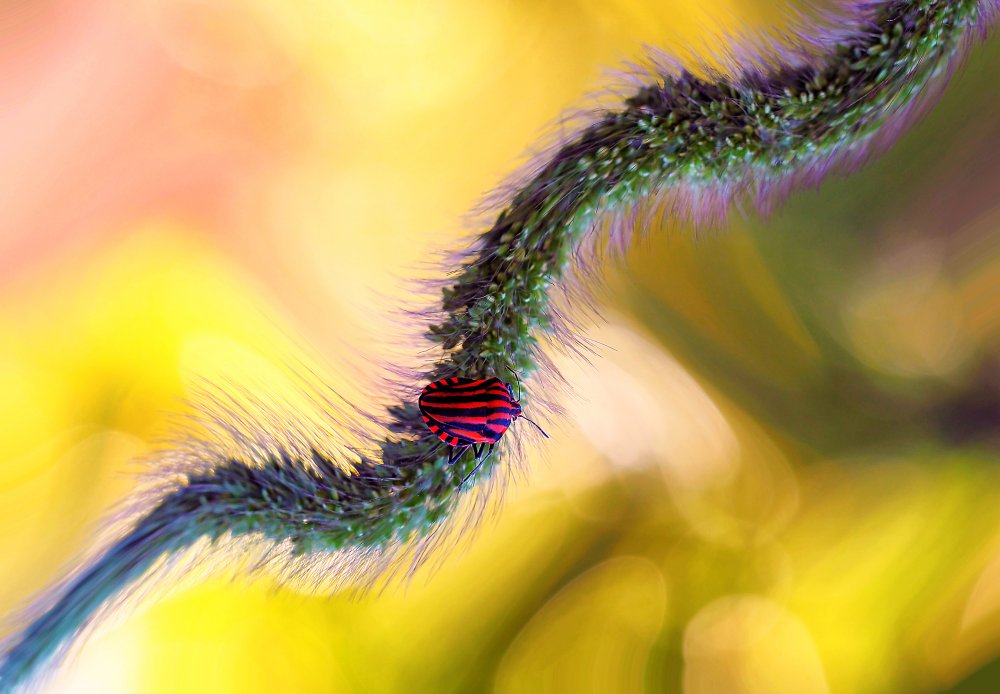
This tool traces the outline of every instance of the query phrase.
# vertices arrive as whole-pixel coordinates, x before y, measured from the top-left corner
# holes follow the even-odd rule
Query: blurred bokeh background
[[[176,594],[100,631],[48,687],[51,692],[392,692],[526,691],[845,692],[997,691],[1000,680],[1000,340],[1000,45],[980,45],[936,109],[890,153],[859,174],[795,196],[773,219],[735,218],[726,233],[649,228],[599,298],[607,321],[588,334],[606,347],[591,365],[566,364],[573,392],[498,517],[433,570],[363,600],[303,595],[267,581],[213,581]],[[402,279],[422,272],[431,251],[462,242],[463,217],[567,107],[610,82],[606,73],[649,43],[686,56],[717,54],[726,31],[787,27],[789,0],[15,0],[0,4],[0,437],[0,615],[12,614],[90,545],[101,516],[132,489],[133,459],[151,451],[200,375],[252,381],[303,353],[332,364],[334,387],[346,389],[375,375],[358,366],[383,357],[399,327],[384,306],[409,302]]]

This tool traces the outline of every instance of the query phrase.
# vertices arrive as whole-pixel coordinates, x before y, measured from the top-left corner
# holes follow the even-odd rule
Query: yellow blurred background
[[[651,228],[610,278],[600,302],[607,321],[587,335],[605,346],[592,365],[564,364],[574,391],[500,513],[462,547],[376,597],[310,597],[267,581],[214,581],[178,593],[98,632],[48,686],[51,692],[369,692],[534,691],[835,692],[996,691],[1000,680],[1000,374],[1000,96],[994,88],[1000,49],[980,46],[935,111],[886,157],[855,177],[799,194],[772,220],[736,217],[726,234]],[[44,0],[0,3],[0,394],[0,614],[12,614],[90,546],[101,517],[133,488],[134,459],[152,451],[200,376],[252,383],[304,354],[331,363],[333,387],[347,391],[376,375],[369,363],[398,352],[390,337],[408,329],[386,305],[412,306],[403,279],[424,274],[434,251],[463,243],[463,218],[580,95],[613,84],[606,71],[640,55],[644,42],[688,57],[720,54],[724,33],[786,26],[792,2],[761,0]]]

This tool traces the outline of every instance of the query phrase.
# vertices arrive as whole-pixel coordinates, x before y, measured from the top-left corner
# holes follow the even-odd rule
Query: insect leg
[[[469,478],[477,472],[482,465],[492,454],[496,444],[489,444],[486,455],[481,458],[477,455],[478,463],[474,469],[469,473],[465,477],[459,485],[459,490]],[[483,448],[487,445],[483,443],[480,447],[480,456]]]
[[[455,446],[448,460],[448,464],[453,464],[460,459],[469,447],[468,445],[464,446]]]

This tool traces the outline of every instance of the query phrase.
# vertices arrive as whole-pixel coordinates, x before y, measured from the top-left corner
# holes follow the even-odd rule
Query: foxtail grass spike
[[[415,398],[423,384],[443,378],[501,376],[509,367],[523,376],[554,376],[537,349],[540,339],[572,340],[571,324],[552,310],[552,289],[585,290],[602,246],[621,247],[634,230],[667,216],[718,224],[734,204],[749,204],[768,212],[798,185],[818,183],[831,170],[847,171],[885,149],[937,95],[971,43],[985,35],[1000,13],[1000,0],[872,0],[842,4],[840,14],[794,35],[795,49],[731,49],[731,76],[698,77],[654,56],[659,68],[633,75],[635,86],[617,110],[604,110],[549,149],[521,179],[499,193],[496,219],[448,269],[439,307],[430,314],[425,334],[436,358],[423,368],[395,375],[400,401],[370,420],[337,418],[293,424],[262,415],[254,422],[237,396],[218,392],[204,400],[197,430],[163,458],[160,486],[142,497],[115,539],[33,606],[0,654],[0,691],[10,691],[39,681],[102,617],[156,583],[178,558],[222,552],[251,556],[247,567],[272,566],[294,579],[330,588],[365,587],[425,561],[432,549],[462,529],[450,519],[462,497],[481,500],[517,455],[512,441],[479,467],[471,454],[448,465],[449,452],[422,422]],[[340,445],[316,432],[343,429]],[[514,437],[531,436],[533,429],[521,428]]]

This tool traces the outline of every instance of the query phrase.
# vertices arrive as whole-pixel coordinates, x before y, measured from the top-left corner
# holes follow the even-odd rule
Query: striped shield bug
[[[430,431],[453,449],[448,462],[453,465],[470,447],[478,463],[471,476],[493,452],[494,447],[513,422],[522,417],[537,428],[547,438],[547,434],[535,423],[524,416],[519,402],[520,394],[516,397],[511,386],[497,378],[477,379],[450,377],[433,382],[424,387],[417,402],[423,419]]]

